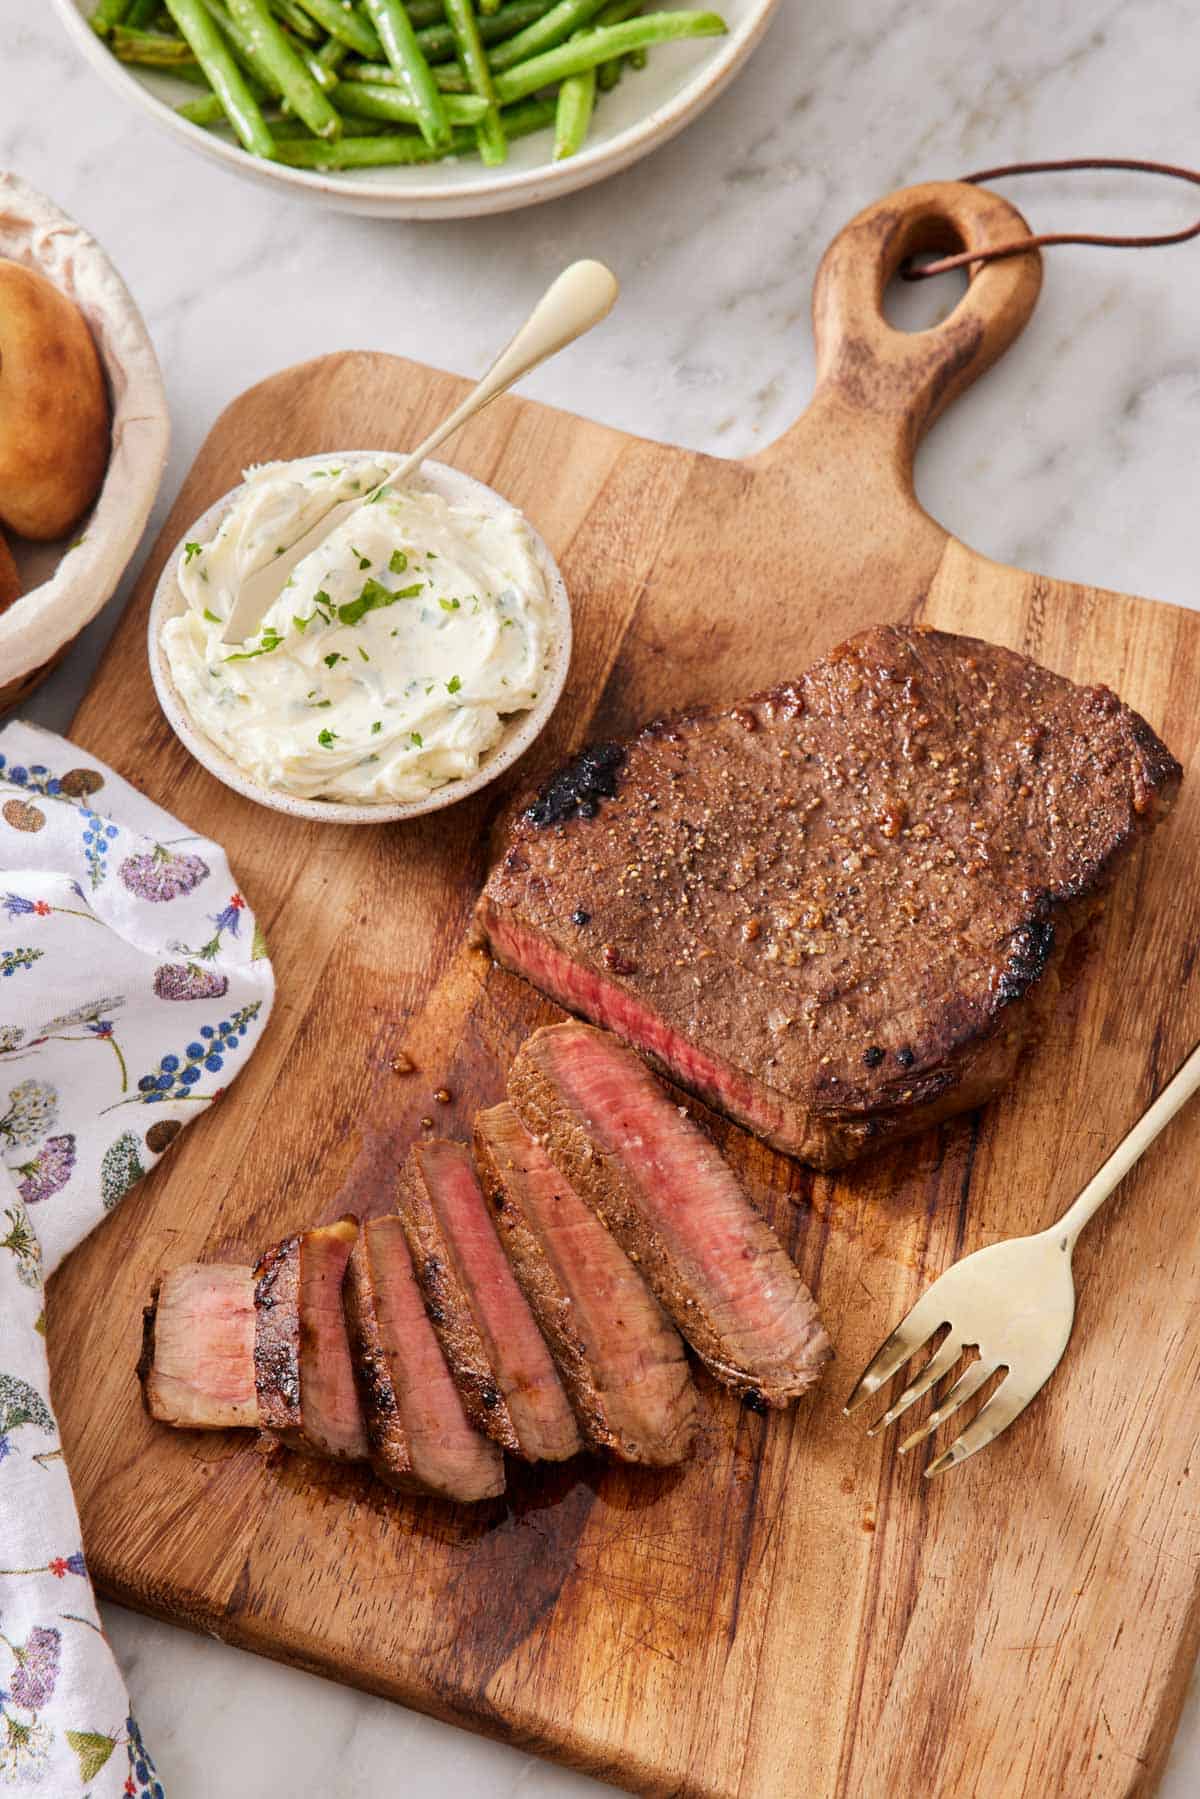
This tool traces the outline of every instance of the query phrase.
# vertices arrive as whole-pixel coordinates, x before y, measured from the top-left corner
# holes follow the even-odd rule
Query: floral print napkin
[[[50,1398],[44,1334],[43,1280],[158,1159],[186,1123],[217,1098],[251,1053],[270,1011],[274,982],[261,937],[219,847],[194,835],[109,770],[59,737],[19,723],[0,730],[0,1788],[58,1799],[162,1799],[164,1790],[139,1736],[120,1675],[103,1636],[80,1542],[79,1524]]]

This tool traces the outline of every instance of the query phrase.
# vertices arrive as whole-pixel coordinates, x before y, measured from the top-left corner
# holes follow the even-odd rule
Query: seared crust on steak
[[[365,1460],[368,1448],[353,1372],[341,1295],[347,1265],[358,1234],[358,1219],[349,1215],[289,1238],[267,1251],[255,1269],[255,1373],[261,1426],[290,1447],[333,1459]]]
[[[472,1425],[511,1452],[519,1452],[518,1438],[451,1247],[441,1227],[432,1190],[446,1152],[469,1155],[464,1146],[447,1143],[417,1143],[411,1148],[397,1197],[397,1208],[407,1239],[414,1270],[430,1320],[436,1332]]]
[[[372,1467],[379,1478],[399,1491],[423,1491],[412,1469],[411,1453],[384,1350],[375,1302],[373,1271],[367,1251],[367,1227],[363,1227],[351,1254],[343,1294],[349,1340]]]
[[[300,1325],[298,1304],[300,1233],[281,1240],[265,1252],[254,1269],[256,1321],[254,1360],[260,1426],[291,1447],[304,1448],[301,1427],[299,1357]]]
[[[714,1377],[757,1408],[788,1405],[815,1383],[833,1352],[814,1303],[795,1265],[705,1133],[671,1098],[641,1060],[611,1034],[572,1022],[541,1029],[525,1042],[509,1074],[508,1091],[514,1110],[563,1177],[614,1235],[678,1329]]]
[[[426,1308],[473,1426],[525,1460],[566,1460],[582,1448],[573,1415],[549,1352],[497,1236],[468,1147],[460,1142],[429,1140],[412,1145],[399,1189],[398,1208]]]
[[[615,1240],[556,1170],[507,1104],[479,1113],[475,1123],[476,1156],[502,1244],[553,1355],[583,1435],[591,1445],[629,1462],[668,1467],[686,1458],[696,1427],[696,1396],[679,1336]]]
[[[1063,951],[1127,852],[1170,808],[1182,770],[1147,724],[1104,687],[1081,687],[1004,648],[921,628],[877,627],[842,645],[797,680],[724,709],[703,709],[650,725],[626,745],[604,747],[611,798],[589,781],[579,803],[549,805],[550,788],[516,819],[479,905],[478,922],[496,957],[574,1011],[622,1035],[677,1080],[779,1148],[819,1167],[833,1167],[984,1100],[1000,1089],[1054,993]],[[580,785],[560,776],[552,794],[569,796]]]

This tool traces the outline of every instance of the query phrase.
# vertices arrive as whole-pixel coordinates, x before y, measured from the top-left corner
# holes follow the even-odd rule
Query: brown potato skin
[[[78,308],[45,277],[12,261],[0,260],[0,522],[20,535],[34,540],[53,540],[66,534],[98,497],[111,449],[109,406],[102,368],[90,331]]]
[[[2,534],[0,534],[0,613],[4,612],[13,602],[21,596],[22,589],[18,571],[10,549]]]

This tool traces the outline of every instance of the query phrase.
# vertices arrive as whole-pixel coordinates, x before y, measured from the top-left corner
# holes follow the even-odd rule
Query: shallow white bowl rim
[[[515,172],[502,172],[448,187],[427,179],[436,164],[425,166],[425,180],[366,181],[249,159],[257,175],[326,198],[409,206],[417,213],[451,202],[456,212],[467,214],[473,203],[534,203],[578,188],[624,169],[659,142],[668,140],[717,97],[758,44],[783,0],[750,0],[747,12],[724,37],[711,39],[715,52],[671,97],[607,141],[587,147],[569,159]],[[246,172],[247,152],[184,119],[137,79],[131,68],[117,61],[89,26],[78,0],[51,0],[79,49],[110,84],[135,97],[164,125],[207,156]]]
[[[165,563],[152,600],[147,628],[150,672],[160,706],[180,741],[207,771],[240,795],[293,817],[336,824],[384,824],[416,818],[447,807],[480,791],[513,765],[541,734],[561,695],[570,663],[572,626],[569,596],[558,566],[537,530],[525,519],[546,580],[553,615],[545,681],[533,708],[511,716],[499,741],[472,775],[451,781],[419,800],[355,805],[338,801],[302,798],[257,782],[195,724],[176,689],[161,641],[162,626],[186,607],[176,574],[186,541],[208,541],[244,485],[240,484],[216,501],[182,534]],[[448,498],[494,511],[512,504],[488,485],[448,465],[427,460],[417,479]],[[333,458],[344,461],[374,457],[390,458],[395,452],[332,449],[319,455],[294,459],[297,467],[319,466]]]

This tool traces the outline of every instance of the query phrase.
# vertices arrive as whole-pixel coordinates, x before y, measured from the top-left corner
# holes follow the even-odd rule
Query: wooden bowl
[[[167,407],[159,366],[141,315],[111,262],[93,238],[44,196],[13,174],[0,171],[0,256],[39,271],[80,307],[96,341],[107,380],[112,412],[112,451],[101,493],[91,512],[73,528],[68,539],[58,544],[26,544],[9,536],[25,592],[0,614],[0,713],[24,699],[69,649],[76,637],[112,596],[137,546],[162,480],[169,434]]]

